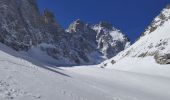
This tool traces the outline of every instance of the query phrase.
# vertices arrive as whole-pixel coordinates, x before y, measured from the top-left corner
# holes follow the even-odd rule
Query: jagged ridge
[[[124,50],[129,42],[125,36],[118,30],[111,26],[107,27],[106,23],[101,23],[98,25],[94,25],[94,27],[88,24],[83,23],[82,21],[78,20],[72,23],[66,32],[58,23],[56,23],[54,14],[46,9],[44,11],[43,15],[39,14],[38,8],[36,4],[36,0],[0,0],[0,32],[1,30],[0,38],[0,42],[18,51],[33,52],[33,49],[40,49],[40,51],[45,52],[50,56],[60,63],[69,64],[93,64],[98,63],[106,59],[114,56],[122,50]],[[122,39],[117,39],[116,35],[120,35]],[[96,27],[100,27],[101,25],[103,28],[99,30],[96,29]]]

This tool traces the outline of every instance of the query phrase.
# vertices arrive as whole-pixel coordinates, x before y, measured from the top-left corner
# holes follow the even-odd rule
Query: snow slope
[[[143,34],[138,41],[137,41],[131,46],[125,50],[120,53],[115,57],[102,63],[102,67],[103,65],[103,64],[108,68],[113,68],[119,70],[134,72],[149,74],[156,75],[165,76],[169,77],[170,75],[170,65],[161,65],[157,64],[154,58],[154,56],[159,55],[170,54],[170,7],[164,8],[160,15],[155,18],[150,26],[146,30]],[[110,63],[113,61],[117,62],[114,64]]]
[[[170,77],[154,76],[134,73],[128,72],[118,71],[110,69],[103,69],[98,66],[84,66],[64,67],[60,67],[60,68],[39,62],[32,58],[26,55],[17,52],[7,47],[0,43],[0,100],[170,100]]]

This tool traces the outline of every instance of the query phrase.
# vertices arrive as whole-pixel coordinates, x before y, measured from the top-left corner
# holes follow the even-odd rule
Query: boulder
[[[158,54],[154,56],[155,61],[159,64],[163,64],[162,65],[166,64],[170,64],[170,54]]]

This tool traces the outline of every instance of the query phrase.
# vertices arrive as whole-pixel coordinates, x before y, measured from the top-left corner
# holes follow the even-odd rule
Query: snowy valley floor
[[[13,56],[7,53],[0,49],[0,100],[170,100],[170,78],[168,77],[150,75],[134,73],[130,72],[120,71],[112,69],[103,69],[98,66],[86,66],[64,67],[56,68],[51,66],[47,66],[36,65],[25,60],[19,57]]]

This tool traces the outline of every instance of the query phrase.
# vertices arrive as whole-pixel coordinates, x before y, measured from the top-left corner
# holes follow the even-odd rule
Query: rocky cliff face
[[[66,31],[55,21],[55,17],[53,13],[45,9],[42,16],[39,12],[36,4],[36,0],[1,0],[0,3],[0,42],[18,51],[23,51],[27,52],[34,48],[38,48],[39,49],[58,61],[62,61],[66,64],[93,64],[98,63],[104,59],[112,57],[116,55],[120,51],[125,49],[129,43],[127,39],[119,30],[112,28],[112,26],[105,23],[101,23],[97,25],[92,25],[86,24],[79,20],[76,21],[71,24],[67,31]]]
[[[0,3],[1,8],[0,9],[0,30],[1,32],[0,37],[0,41],[13,48],[16,50],[28,50],[33,45],[37,45],[40,43],[44,42],[48,42],[52,41],[49,39],[51,38],[53,34],[48,33],[49,30],[46,29],[46,26],[43,20],[38,11],[35,0],[2,0]]]
[[[121,31],[114,28],[113,27],[112,25],[106,22],[100,22],[99,24],[93,25],[86,24],[79,20],[76,21],[72,23],[67,31],[71,34],[72,34],[76,37],[77,37],[82,40],[76,42],[79,43],[85,43],[87,44],[79,44],[79,46],[85,46],[78,49],[84,49],[80,51],[82,51],[85,52],[87,55],[92,52],[98,52],[102,55],[97,55],[99,56],[103,55],[102,56],[107,59],[112,57],[119,53],[119,52],[123,50],[129,46],[130,46],[130,43],[127,38]],[[78,39],[73,39],[76,40]],[[77,48],[76,46],[75,48]]]
[[[101,52],[108,58],[110,58],[116,55],[121,51],[129,47],[130,45],[130,43],[127,37],[119,30],[113,27],[112,26],[111,24],[104,22],[100,22],[99,24],[95,25],[94,25],[93,29],[97,32],[96,39],[96,40],[98,44],[97,46],[100,51]]]

